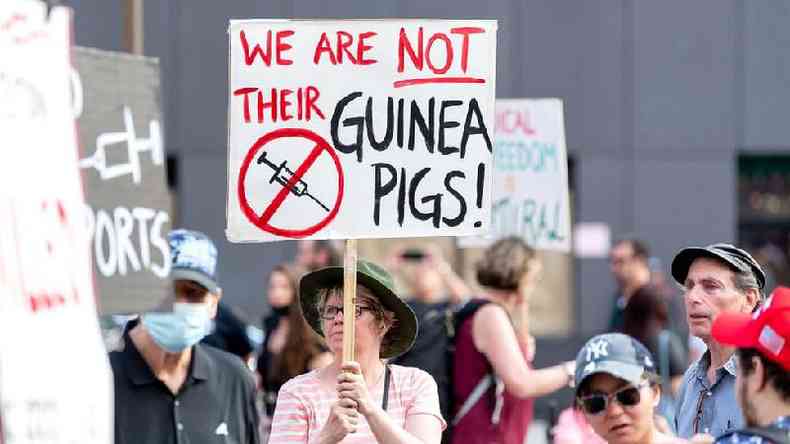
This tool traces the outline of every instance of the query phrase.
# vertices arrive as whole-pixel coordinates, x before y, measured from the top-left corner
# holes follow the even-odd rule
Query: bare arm
[[[430,415],[411,415],[406,418],[406,422],[404,428],[399,427],[393,421],[380,407],[376,407],[366,418],[371,430],[375,436],[378,443],[385,444],[439,444],[441,441],[441,424],[438,418]]]
[[[358,410],[365,418],[378,443],[387,444],[439,444],[441,440],[441,435],[443,424],[439,411],[438,393],[435,382],[425,373],[427,383],[413,387],[417,397],[406,411],[407,415],[404,427],[399,426],[378,403],[372,401],[358,363],[349,361],[343,365],[338,384],[338,393],[341,400],[349,400],[357,405]],[[420,400],[428,402],[419,403]],[[431,414],[435,409],[435,415]]]
[[[476,313],[473,319],[473,337],[475,345],[487,358],[491,364],[495,373],[503,382],[507,391],[518,398],[526,398],[542,396],[553,392],[567,385],[569,381],[568,373],[562,365],[554,366],[538,370],[530,370],[509,318],[503,307],[493,304],[486,304]]]

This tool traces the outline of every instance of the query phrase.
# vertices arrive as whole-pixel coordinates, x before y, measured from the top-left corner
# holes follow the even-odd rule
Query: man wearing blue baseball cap
[[[120,350],[109,354],[114,375],[115,393],[115,444],[188,443],[192,444],[226,442],[258,444],[258,417],[254,396],[255,385],[252,375],[236,356],[198,343],[209,331],[212,319],[216,316],[221,291],[216,278],[217,250],[213,242],[203,233],[180,229],[171,232],[168,237],[171,252],[174,299],[172,311],[160,313],[145,313],[128,325],[124,333],[124,347]]]
[[[707,350],[698,361],[692,364],[685,373],[677,399],[675,426],[679,437],[688,438],[700,434],[718,436],[744,425],[743,415],[736,401],[736,371],[735,348],[717,341],[712,332],[714,318],[725,311],[747,314],[753,312],[762,299],[765,282],[765,274],[760,266],[748,252],[729,244],[718,243],[702,247],[683,248],[674,258],[671,268],[672,277],[684,288],[684,297],[690,334],[699,337],[707,346]]]

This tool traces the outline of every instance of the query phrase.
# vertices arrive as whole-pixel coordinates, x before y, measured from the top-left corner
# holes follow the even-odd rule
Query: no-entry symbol
[[[260,229],[272,234],[289,238],[303,238],[314,234],[331,222],[337,214],[343,198],[344,179],[341,164],[333,147],[320,136],[310,130],[298,128],[284,128],[267,133],[256,141],[248,151],[243,161],[239,172],[237,189],[240,208],[248,220]],[[324,215],[315,224],[302,228],[273,226],[271,220],[289,196],[293,199],[309,199]],[[313,194],[312,190],[303,178],[322,154],[327,154],[334,165],[337,175],[337,191],[335,201],[331,207]],[[279,187],[273,199],[267,202],[252,202],[246,186],[247,175],[254,160],[256,165],[271,172],[266,186]],[[300,163],[294,159],[286,159],[287,153],[278,154],[283,160],[279,161],[274,159],[270,152],[273,142],[286,140],[292,143],[306,144],[310,148],[306,158]],[[259,215],[253,206],[264,209]],[[294,162],[288,166],[289,161]]]

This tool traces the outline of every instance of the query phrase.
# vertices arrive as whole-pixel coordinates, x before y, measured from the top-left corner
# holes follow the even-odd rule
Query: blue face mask
[[[211,325],[209,315],[209,305],[200,303],[173,303],[173,312],[159,313],[147,313],[142,316],[142,322],[145,328],[159,346],[170,352],[179,352],[194,345],[207,335]]]

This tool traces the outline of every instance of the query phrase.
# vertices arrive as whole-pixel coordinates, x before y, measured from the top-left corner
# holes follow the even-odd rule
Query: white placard
[[[521,237],[536,249],[570,252],[571,246],[571,234],[567,160],[562,100],[556,99],[497,99],[496,104],[496,124],[494,150],[494,179],[491,233],[483,238],[472,238],[459,240],[462,247],[484,246],[496,239],[513,235]]]
[[[575,225],[574,230],[574,251],[576,256],[580,258],[604,258],[608,257],[611,246],[611,231],[609,225],[603,222],[580,222]]]
[[[93,288],[90,250],[84,210],[85,205],[79,173],[73,101],[70,86],[70,10],[54,7],[47,20],[45,4],[28,0],[0,2],[0,98],[0,265],[0,409],[3,443],[111,443],[113,438],[112,416],[113,406],[111,373],[99,331]]]
[[[489,231],[492,181],[491,159],[494,116],[496,21],[412,20],[243,20],[229,23],[229,110],[227,236],[233,242],[268,241],[295,238],[329,239],[480,235]]]

